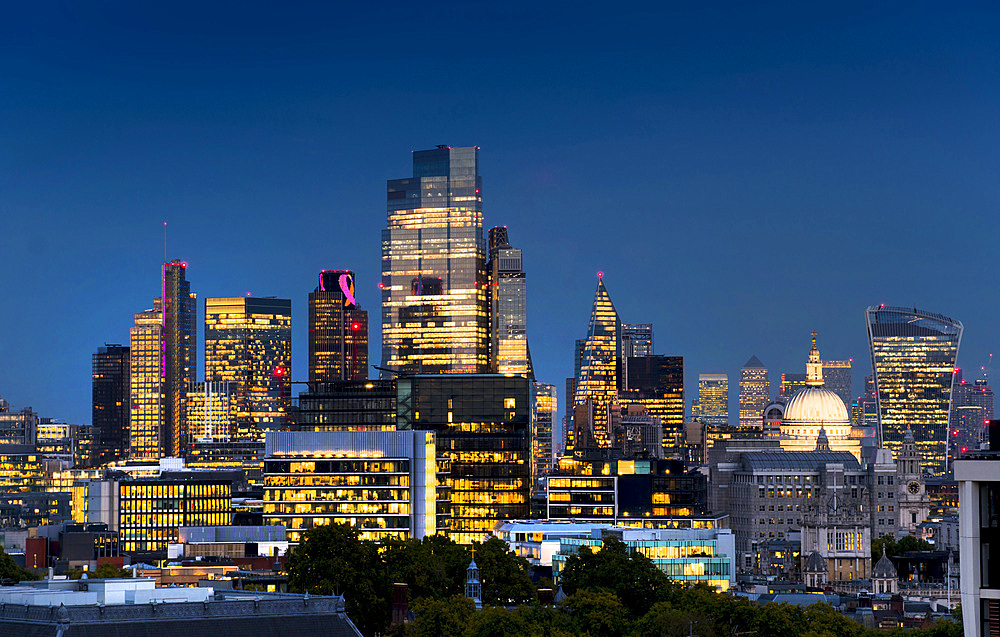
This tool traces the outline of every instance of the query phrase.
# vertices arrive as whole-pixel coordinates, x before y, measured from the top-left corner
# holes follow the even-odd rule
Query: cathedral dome
[[[847,409],[842,399],[834,392],[823,387],[808,386],[796,392],[785,407],[783,422],[791,424],[840,425],[849,424],[850,420]]]

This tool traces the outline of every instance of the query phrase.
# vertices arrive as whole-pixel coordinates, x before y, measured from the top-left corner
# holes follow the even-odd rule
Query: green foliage
[[[412,605],[412,609],[416,618],[415,622],[406,628],[406,636],[418,637],[461,636],[469,625],[475,612],[475,608],[472,601],[462,596],[457,595],[446,599],[423,598],[415,600]]]
[[[908,535],[901,538],[897,541],[891,535],[887,535],[872,541],[872,558],[875,562],[882,557],[883,549],[884,545],[887,555],[892,556],[897,556],[909,551],[934,550],[934,546],[923,539]]]
[[[566,598],[560,605],[560,610],[567,614],[575,633],[597,635],[609,637],[619,637],[624,634],[629,622],[629,612],[616,595],[605,590],[593,590],[583,589]]]
[[[290,589],[301,592],[344,595],[347,612],[362,633],[370,635],[383,631],[391,619],[391,587],[384,564],[374,543],[361,541],[355,528],[348,525],[333,524],[316,527],[306,532],[303,542],[292,551],[287,563]]]
[[[131,578],[133,575],[131,570],[119,568],[110,563],[103,563],[91,574],[87,577],[95,578],[108,579]]]
[[[5,553],[0,553],[0,585],[11,585],[23,581],[34,580],[39,579],[33,573],[17,565],[11,556]]]
[[[482,601],[484,605],[510,606],[527,603],[536,600],[536,591],[528,574],[529,565],[527,561],[509,551],[506,542],[497,538],[490,538],[484,543],[477,545],[475,559],[480,571],[480,577],[482,584]]]
[[[580,590],[605,590],[617,596],[626,606],[629,612],[636,617],[644,615],[656,601],[667,598],[676,587],[666,577],[649,559],[635,552],[630,552],[624,543],[612,539],[604,541],[601,549],[595,553],[588,547],[581,547],[576,555],[570,556],[561,575],[561,583],[565,593],[572,594]]]

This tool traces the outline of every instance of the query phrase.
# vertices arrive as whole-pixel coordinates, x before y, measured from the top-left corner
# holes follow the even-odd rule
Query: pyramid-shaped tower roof
[[[747,362],[743,367],[743,369],[767,369],[758,358],[754,354]]]

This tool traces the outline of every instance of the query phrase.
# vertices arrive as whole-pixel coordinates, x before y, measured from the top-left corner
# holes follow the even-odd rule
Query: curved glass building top
[[[912,308],[880,306],[870,306],[865,313],[874,377],[880,434],[885,446],[895,451],[901,443],[907,428],[912,431],[925,466],[938,473],[946,469],[947,437],[952,388],[956,359],[963,329],[962,322],[943,315]]]

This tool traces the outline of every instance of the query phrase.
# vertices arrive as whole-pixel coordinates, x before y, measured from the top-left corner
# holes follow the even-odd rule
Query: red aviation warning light
[[[359,331],[361,328],[361,324],[358,322],[353,322],[351,325],[351,329],[354,331]]]
[[[279,377],[279,378],[284,376],[286,372],[286,371],[283,366],[279,366],[274,369],[273,374],[274,376]]]

